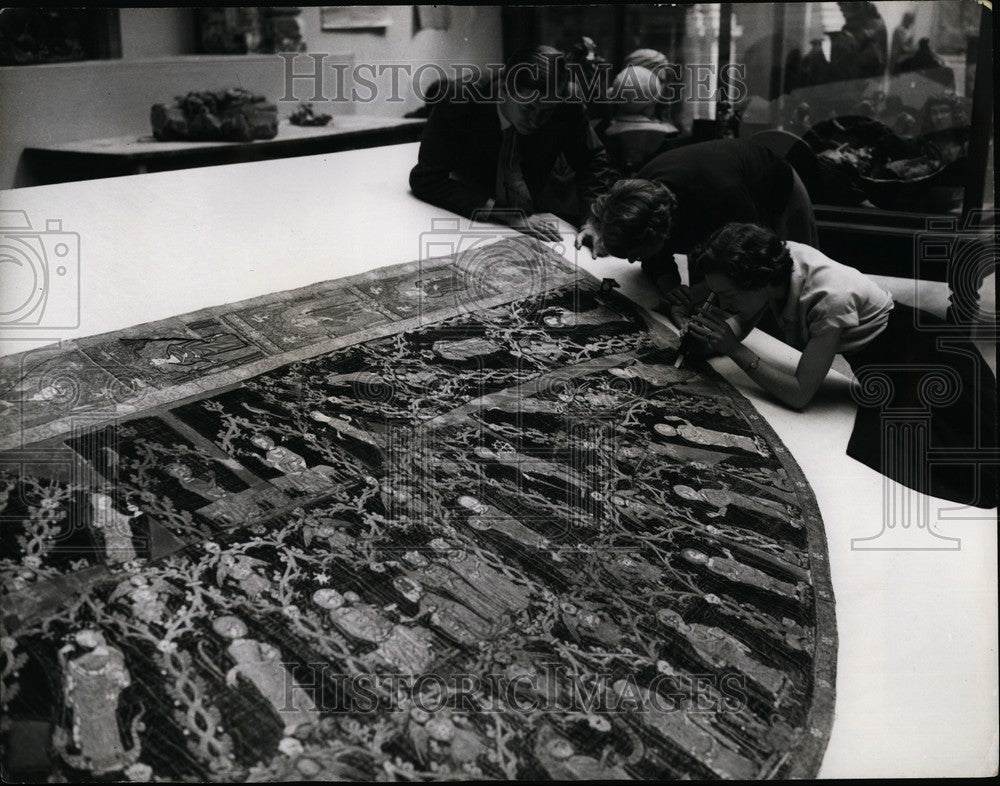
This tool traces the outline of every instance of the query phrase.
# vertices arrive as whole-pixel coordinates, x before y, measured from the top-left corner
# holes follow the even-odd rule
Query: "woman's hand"
[[[607,256],[607,251],[603,244],[597,231],[590,221],[587,221],[576,236],[574,246],[578,250],[585,246],[590,250],[592,258],[602,257]]]
[[[689,287],[681,285],[673,288],[663,296],[658,310],[668,315],[673,323],[682,331],[689,321],[692,304]]]
[[[730,315],[714,306],[709,306],[697,312],[690,320],[688,324],[690,334],[699,339],[712,351],[730,355],[742,344],[726,320]]]
[[[539,215],[519,215],[511,218],[508,224],[511,228],[530,236],[549,242],[560,241],[562,237],[559,231],[556,222],[549,218],[545,218]]]

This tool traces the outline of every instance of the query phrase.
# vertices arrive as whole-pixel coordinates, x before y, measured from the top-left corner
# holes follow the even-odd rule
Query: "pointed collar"
[[[778,317],[783,323],[796,322],[805,278],[805,270],[790,248],[793,263],[789,281],[789,288],[786,301]]]

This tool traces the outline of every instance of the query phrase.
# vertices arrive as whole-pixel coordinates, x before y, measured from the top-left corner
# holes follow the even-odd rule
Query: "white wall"
[[[174,55],[195,54],[196,48],[195,8],[122,8],[119,13],[122,50],[122,59],[149,58]]]
[[[22,156],[24,148],[80,140],[132,135],[138,137],[151,135],[150,110],[152,104],[171,101],[174,97],[195,89],[215,89],[240,86],[277,100],[284,89],[284,61],[276,55],[252,55],[238,56],[206,55],[57,64],[0,68],[0,141],[0,188],[35,186],[31,171]],[[339,114],[351,113],[351,104],[331,104],[328,111]],[[294,105],[279,105],[279,115],[288,115]],[[330,60],[349,61],[349,57],[331,55]]]
[[[278,101],[284,93],[284,60],[276,56],[192,56],[196,43],[194,10],[174,8],[121,8],[122,60],[0,68],[0,189],[33,185],[30,172],[21,160],[24,147],[96,138],[150,133],[149,110],[153,103],[167,101],[190,90],[242,85]],[[397,62],[412,64],[470,62],[482,65],[502,59],[500,7],[452,7],[450,30],[416,30],[414,6],[391,6],[389,12],[393,23],[383,32],[322,32],[319,7],[305,7],[302,13],[307,51],[331,54],[327,64],[349,60],[376,65]],[[324,103],[322,110],[332,114],[359,113],[399,116],[421,104],[407,80],[400,79],[401,102],[386,102],[391,75],[385,74],[375,100],[365,104]],[[286,117],[294,108],[294,103],[279,104],[279,113]],[[306,60],[297,70],[304,70],[310,61]]]
[[[305,7],[302,14],[307,50],[314,53],[333,52],[348,52],[354,55],[355,64],[373,64],[405,63],[415,68],[425,63],[435,63],[449,70],[450,64],[473,63],[482,68],[487,62],[502,63],[501,10],[498,6],[450,6],[451,21],[449,30],[416,29],[414,6],[389,6],[390,25],[383,32],[365,31],[322,31],[320,7]],[[380,86],[372,102],[359,103],[355,110],[359,114],[384,114],[400,116],[422,104],[413,92],[409,81],[400,75],[398,93],[404,102],[387,102],[392,86],[392,72],[385,72],[381,80],[372,78]],[[421,83],[424,88],[433,77],[433,72],[427,72]],[[365,97],[371,91],[364,89]]]

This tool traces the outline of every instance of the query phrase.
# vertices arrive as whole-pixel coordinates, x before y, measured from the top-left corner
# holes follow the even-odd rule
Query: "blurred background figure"
[[[657,102],[655,118],[669,121],[676,127],[679,133],[683,133],[683,127],[680,120],[681,102],[677,100],[669,100],[667,93],[672,71],[668,57],[662,52],[649,48],[641,48],[633,51],[627,55],[623,63],[624,67],[634,66],[648,69],[656,75],[660,84],[661,99]]]
[[[609,99],[611,70],[607,60],[600,55],[596,42],[590,36],[582,36],[570,49],[567,54],[567,62],[572,80],[577,83],[580,93],[584,98],[591,124],[596,128],[605,126],[612,120],[612,107]]]
[[[805,102],[800,102],[795,108],[791,117],[786,125],[786,130],[799,136],[804,135],[812,126],[812,109],[809,103]]]
[[[915,35],[913,28],[916,17],[914,11],[908,11],[903,16],[900,24],[895,28],[892,38],[889,62],[889,73],[893,75],[898,73],[898,67],[900,62],[911,56],[916,52]]]
[[[743,109],[728,101],[723,100],[718,102],[716,112],[716,138],[723,139],[733,139],[740,136],[740,127],[743,116]]]
[[[822,38],[815,38],[810,40],[810,51],[801,58],[798,67],[798,78],[795,87],[807,87],[826,83],[829,78],[829,63],[822,48]]]
[[[831,34],[831,70],[836,80],[846,79],[879,77],[885,73],[888,59],[888,39],[886,26],[874,2],[838,2],[839,7],[846,21],[838,34]]]
[[[678,136],[679,129],[669,121],[656,118],[660,104],[661,84],[657,75],[648,68],[630,65],[625,67],[616,77],[612,86],[611,95],[614,101],[614,119],[607,128],[605,134],[607,147],[612,160],[625,176],[629,176],[662,151],[667,140]]]
[[[633,66],[645,68],[656,74],[658,78],[663,78],[660,72],[670,64],[665,54],[657,50],[649,48],[641,48],[630,52],[625,58],[623,66],[626,67]]]
[[[953,90],[955,86],[955,80],[954,71],[946,65],[944,61],[931,49],[929,38],[920,38],[916,52],[899,62],[897,73],[920,72],[927,78],[939,83],[948,89]]]

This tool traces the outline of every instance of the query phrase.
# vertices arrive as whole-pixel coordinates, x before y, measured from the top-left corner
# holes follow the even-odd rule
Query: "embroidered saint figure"
[[[75,635],[75,643],[64,646],[59,653],[66,707],[71,720],[71,744],[79,753],[68,752],[64,729],[57,729],[55,745],[70,766],[97,774],[121,770],[138,759],[142,749],[135,733],[140,726],[138,716],[132,723],[132,748],[127,748],[119,727],[118,710],[121,692],[132,683],[122,651],[108,645],[102,633],[94,630],[82,630]],[[78,648],[84,651],[73,659],[68,655]]]
[[[521,610],[529,605],[528,591],[514,583],[508,578],[493,568],[487,565],[470,551],[460,548],[455,548],[443,539],[435,538],[429,543],[440,557],[446,559],[451,570],[463,579],[483,602],[481,606],[486,613],[481,615],[488,619],[492,619],[502,614]],[[470,597],[466,594],[463,599]]]
[[[703,445],[727,448],[734,448],[764,456],[770,455],[767,449],[759,445],[756,440],[750,437],[722,432],[695,426],[685,419],[674,417],[668,417],[664,423],[659,423],[654,426],[654,430],[659,434],[669,437],[679,436],[687,441]]]
[[[283,666],[281,652],[270,644],[247,638],[248,628],[242,620],[233,616],[222,616],[212,622],[213,631],[230,642],[226,650],[236,663],[226,675],[226,683],[233,688],[237,687],[237,676],[241,676],[253,685],[260,694],[271,706],[283,723],[286,736],[292,734],[299,726],[315,724],[319,721],[318,711],[313,698],[293,681],[292,674]]]
[[[418,618],[428,614],[430,625],[455,642],[474,648],[491,633],[490,623],[456,601],[436,593],[427,591],[420,582],[409,576],[401,576],[393,579],[393,586],[405,599],[419,607]]]
[[[780,693],[787,679],[782,672],[762,664],[751,656],[751,651],[749,647],[719,628],[698,623],[687,624],[678,613],[668,609],[661,609],[656,616],[660,622],[682,634],[691,645],[700,659],[707,665],[718,670],[734,669],[743,674],[776,696]]]
[[[725,745],[712,733],[706,713],[698,710],[690,697],[682,697],[678,706],[664,706],[668,703],[660,695],[652,696],[648,689],[629,686],[626,680],[621,679],[612,684],[612,690],[623,699],[623,707],[635,700],[639,710],[634,713],[637,718],[660,733],[688,755],[714,771],[720,778],[749,780],[757,777],[757,768],[752,761],[739,754],[736,750]]]
[[[804,588],[803,582],[794,585],[771,576],[756,568],[749,566],[730,558],[714,556],[711,557],[695,549],[687,548],[681,552],[682,558],[691,564],[703,566],[711,572],[719,576],[738,583],[800,601]]]
[[[749,495],[739,494],[724,484],[718,489],[713,488],[697,489],[679,483],[673,487],[675,493],[685,500],[703,502],[713,506],[717,509],[708,514],[711,518],[724,516],[729,506],[739,507],[750,512],[777,518],[797,529],[802,526],[783,503]]]
[[[316,493],[329,488],[336,482],[337,473],[333,468],[326,465],[318,465],[310,469],[305,458],[288,448],[276,445],[270,437],[258,435],[251,439],[252,444],[267,452],[262,460],[265,465],[282,473],[283,477],[275,480],[274,485],[283,488],[288,486],[306,493]]]
[[[590,781],[631,780],[632,776],[619,765],[609,764],[604,761],[577,751],[569,739],[556,732],[549,726],[544,726],[536,733],[534,748],[535,757],[550,776],[556,780],[579,780]]]
[[[457,499],[459,505],[469,511],[471,515],[467,519],[469,526],[479,531],[495,531],[503,534],[512,540],[528,547],[540,549],[547,549],[550,545],[549,540],[510,516],[494,507],[481,502],[473,496],[463,495]]]
[[[543,323],[549,328],[570,328],[603,325],[615,322],[626,321],[622,315],[602,305],[596,308],[581,312],[577,312],[558,307],[549,310],[542,318]]]
[[[131,513],[127,515],[119,512],[115,509],[113,501],[107,494],[96,492],[91,494],[92,517],[90,526],[99,531],[103,539],[106,558],[109,562],[119,564],[129,562],[138,557],[134,547],[131,520],[143,514],[136,507],[130,506]]]
[[[342,594],[333,589],[325,588],[316,591],[312,596],[315,603],[329,612],[330,618],[339,629],[349,636],[361,641],[378,645],[373,654],[381,660],[395,667],[403,674],[420,674],[429,666],[432,656],[432,636],[425,630],[396,624],[382,615],[372,606],[360,603],[360,598],[352,592]]]
[[[165,472],[176,479],[181,487],[211,502],[222,499],[229,496],[229,492],[218,485],[214,478],[206,480],[194,476],[192,468],[182,462],[174,462],[165,466]]]
[[[242,590],[249,598],[253,599],[271,590],[271,584],[269,580],[258,573],[256,569],[266,565],[264,561],[244,555],[223,554],[220,558],[216,571],[216,580],[219,587],[225,587],[226,578],[232,578],[237,582]]]
[[[318,410],[314,410],[309,413],[312,420],[324,424],[333,430],[341,440],[345,435],[378,448],[380,445],[372,435],[354,425],[350,416],[346,415],[339,417],[330,416]]]
[[[127,580],[118,585],[109,597],[109,603],[115,603],[123,598],[127,598],[133,617],[147,623],[162,623],[168,612],[167,606],[163,595],[177,594],[177,589],[162,579],[151,581],[142,574],[134,574]]]
[[[477,357],[491,354],[501,350],[501,346],[491,341],[481,338],[471,338],[458,340],[438,340],[432,346],[432,351],[445,359],[455,361],[465,361]]]
[[[664,386],[687,380],[692,376],[692,371],[663,364],[649,364],[636,360],[627,366],[609,368],[608,373],[620,379],[640,379],[654,386]]]

